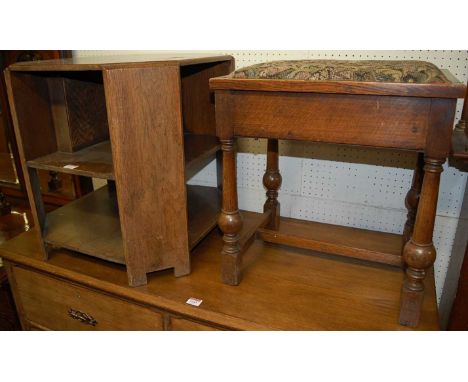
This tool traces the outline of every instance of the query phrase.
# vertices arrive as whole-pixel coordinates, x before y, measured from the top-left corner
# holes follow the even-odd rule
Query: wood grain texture
[[[46,155],[56,151],[57,147],[48,100],[48,91],[46,83],[26,73],[11,73],[8,69],[4,72],[11,114],[22,172],[33,219],[35,226],[44,228],[43,207],[40,194],[36,171],[32,172],[34,178],[30,179],[31,172],[26,165],[27,160]],[[46,254],[43,247],[43,251],[40,256],[44,258]],[[41,235],[41,230],[36,230],[36,234]],[[37,139],[38,135],[44,139]]]
[[[200,323],[181,318],[175,317],[171,317],[169,325],[168,330],[177,331],[212,331],[219,330],[212,326],[205,325]]]
[[[125,255],[130,284],[135,286],[146,283],[146,272],[173,267],[176,275],[183,275],[190,272],[190,263],[187,227],[186,194],[184,172],[183,134],[181,108],[179,66],[174,65],[161,67],[114,69],[104,71],[104,83],[118,200]]]
[[[453,303],[452,309],[450,314],[450,318],[448,326],[448,330],[468,330],[468,306],[466,296],[468,296],[468,244],[467,244],[458,282],[458,287],[455,299]]]
[[[287,218],[281,218],[278,230],[263,228],[258,229],[258,237],[264,241],[283,244],[306,249],[349,257],[397,266],[402,266],[401,248],[401,235],[387,233],[322,223],[305,221]]]
[[[427,270],[431,269],[436,258],[436,250],[433,243],[433,233],[437,207],[440,179],[440,175],[443,170],[442,165],[445,162],[442,160],[425,157],[424,176],[413,233],[408,243],[404,246],[403,253],[403,258],[407,266],[406,271],[406,277],[402,287],[401,298],[400,324],[413,327],[419,324],[424,295],[424,280],[427,274]]]
[[[396,97],[357,96],[326,94],[250,92],[233,91],[222,95],[225,99],[217,108],[225,117],[217,121],[219,130],[218,134],[226,129],[233,129],[234,136],[304,140],[320,142],[406,149],[424,149],[426,142],[426,132],[431,99]]]
[[[20,151],[20,156],[28,160],[51,153],[57,150],[57,146],[56,139],[49,102],[49,95],[47,83],[40,77],[32,75],[28,73],[14,73],[6,70],[7,89],[9,94],[10,107],[15,128],[15,132]]]
[[[426,156],[435,159],[445,160],[449,155],[451,148],[451,143],[456,107],[456,99],[433,99],[431,102],[431,107],[429,115],[428,128],[425,149],[424,151]]]
[[[221,194],[217,187],[196,186],[192,185],[187,187],[187,198],[188,220],[189,249],[192,250],[217,224],[217,220],[221,204]]]
[[[70,76],[64,79],[65,91],[67,106],[70,139],[72,152],[82,148],[105,140],[109,137],[104,90],[102,82],[102,74],[91,72],[84,76]]]
[[[47,214],[47,233],[44,238],[45,242],[54,247],[68,249],[120,264],[126,264],[116,195],[107,185],[81,198],[55,210]],[[188,219],[189,248],[193,248],[215,227],[220,205],[221,196],[219,191],[216,187],[194,186],[187,186],[188,202]]]
[[[18,285],[17,295],[23,310],[24,318],[34,326],[54,330],[163,330],[162,315],[147,308],[133,304],[81,287],[17,267],[12,267],[12,273]],[[92,319],[97,323],[93,325],[71,317],[70,310],[88,315]],[[45,310],[43,303],[48,303]]]
[[[190,270],[190,250],[214,227],[219,201],[218,190],[200,188],[190,193],[191,206],[187,207],[187,194],[185,181],[216,157],[220,146],[214,134],[214,110],[208,86],[208,76],[227,73],[232,67],[232,57],[207,57],[202,55],[177,57],[160,56],[136,61],[131,57],[116,63],[114,56],[110,61],[82,62],[62,60],[12,66],[11,75],[26,80],[23,99],[27,98],[31,85],[36,93],[44,96],[42,112],[50,119],[46,121],[50,131],[41,131],[52,143],[45,151],[24,156],[31,174],[36,174],[36,169],[54,171],[52,186],[58,184],[58,175],[62,173],[115,180],[117,201],[95,196],[81,200],[46,219],[41,200],[37,198],[40,183],[27,179],[35,217],[47,244],[83,253],[103,259],[127,265],[130,285],[144,285],[147,273],[172,267],[176,276],[186,275]],[[207,135],[183,134],[183,115],[187,116],[187,125]],[[31,128],[20,120],[19,130]],[[109,141],[88,146],[108,137],[108,129],[110,133]],[[39,135],[27,132],[38,141]],[[29,110],[23,109],[20,114],[27,114]],[[49,220],[53,229],[48,231]],[[78,166],[70,169],[66,165]]]
[[[33,168],[90,177],[114,180],[114,174],[111,149],[109,141],[105,141],[72,153],[59,151],[27,161],[27,166]],[[78,166],[75,168],[64,168],[68,165]]]
[[[176,278],[168,271],[159,272],[150,276],[146,287],[132,288],[127,285],[126,268],[86,256],[75,256],[63,251],[55,251],[48,262],[37,260],[38,241],[32,233],[28,232],[3,244],[0,250],[1,256],[10,264],[18,264],[93,290],[115,296],[130,303],[136,303],[169,313],[178,317],[220,328],[247,330],[273,329],[296,330],[407,330],[411,329],[398,324],[399,306],[399,291],[405,273],[399,268],[380,265],[373,265],[359,261],[320,254],[313,254],[309,251],[255,241],[244,255],[244,277],[242,283],[236,287],[223,284],[219,279],[220,255],[222,240],[218,232],[214,231],[193,251],[192,272],[188,277]],[[430,269],[424,282],[426,287],[419,330],[430,330],[439,328],[433,273]],[[204,300],[200,307],[194,307],[185,303],[190,296]],[[245,226],[249,225],[249,215],[254,213],[245,213]]]
[[[55,210],[47,214],[47,233],[43,239],[51,246],[68,249],[121,264],[125,264],[124,248],[118,212],[117,199],[115,193],[105,186],[81,198]]]
[[[211,63],[206,63],[181,67],[181,84],[184,130],[190,133],[194,134],[215,136],[216,131],[215,120],[215,111],[214,98],[209,88],[209,79],[234,70],[234,60],[232,59],[227,61]]]
[[[36,73],[48,86],[50,98],[50,106],[57,138],[58,151],[72,152],[101,141],[105,140],[109,137],[104,92],[102,77],[102,73],[97,71],[90,71],[81,73],[67,72],[57,74],[56,72]]]
[[[405,205],[407,209],[407,217],[403,231],[402,238],[402,248],[410,239],[414,229],[414,225],[419,202],[419,198],[422,186],[423,179],[424,175],[424,153],[418,153],[417,158],[417,162],[413,173],[412,184],[410,189],[407,194],[405,198]]]
[[[298,92],[328,94],[380,95],[385,96],[424,97],[430,98],[434,97],[443,98],[463,98],[465,93],[466,87],[458,81],[447,84],[432,84],[398,83],[366,82],[354,81],[320,81],[298,80],[243,79],[233,78],[231,75],[219,77],[210,79],[210,88],[213,90],[228,90],[278,92]]]
[[[81,71],[100,70],[117,69],[125,67],[128,68],[164,66],[171,66],[175,64],[182,66],[194,65],[212,62],[222,62],[228,60],[233,60],[232,56],[224,55],[216,56],[203,54],[191,53],[179,53],[175,54],[131,54],[103,56],[76,57],[52,60],[48,60],[29,62],[22,62],[14,64],[9,68],[14,71]]]
[[[212,161],[215,159],[216,154],[220,149],[220,144],[216,136],[205,135],[185,134],[184,137],[185,170],[185,177],[187,181]]]
[[[452,138],[452,156],[457,159],[468,160],[468,134],[463,130],[454,130]]]

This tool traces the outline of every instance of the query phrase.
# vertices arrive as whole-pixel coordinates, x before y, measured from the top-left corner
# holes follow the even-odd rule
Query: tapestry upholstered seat
[[[422,61],[408,61],[366,60],[362,61],[358,60],[292,60],[290,61],[275,61],[262,63],[242,68],[234,72],[232,77],[242,79],[270,79],[293,80],[332,81],[349,81],[426,84],[431,83],[449,83],[448,79],[435,65]]]

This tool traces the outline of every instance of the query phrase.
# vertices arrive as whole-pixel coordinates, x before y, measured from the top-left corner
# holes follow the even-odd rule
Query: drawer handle
[[[91,316],[87,314],[70,308],[68,311],[69,316],[74,319],[86,324],[93,326],[97,326],[97,321]]]

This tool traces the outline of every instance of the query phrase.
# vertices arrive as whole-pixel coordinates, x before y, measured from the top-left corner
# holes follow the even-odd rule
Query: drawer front
[[[162,315],[149,309],[82,287],[15,266],[12,268],[13,276],[16,282],[17,298],[19,298],[25,320],[29,321],[33,327],[45,328],[53,330],[163,330],[163,324]]]
[[[176,317],[171,317],[171,325],[170,327],[172,331],[215,331],[220,329],[192,321]]]

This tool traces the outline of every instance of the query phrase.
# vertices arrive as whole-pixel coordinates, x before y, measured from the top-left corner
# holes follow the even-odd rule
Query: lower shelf
[[[75,251],[124,265],[125,259],[117,203],[116,195],[106,186],[47,214],[47,233],[44,239],[50,245]]]
[[[402,246],[402,235],[367,230],[349,227],[285,218],[281,218],[280,229],[276,231],[264,228],[258,229],[258,236],[263,240],[269,242],[288,245],[320,252],[333,254],[365,260],[397,266],[402,266],[402,260],[401,252]]]
[[[45,242],[54,247],[64,248],[116,263],[125,264],[125,258],[116,195],[105,186],[81,198],[51,212],[47,216],[47,233],[44,238]],[[190,250],[198,244],[216,225],[220,202],[220,193],[217,188],[201,186],[187,186],[187,195],[189,203],[188,215],[189,225],[188,233]]]
[[[217,224],[217,220],[221,204],[221,192],[216,187],[196,186],[188,186],[187,189],[188,207],[189,234],[189,249],[192,250]]]

